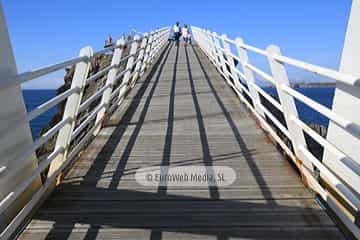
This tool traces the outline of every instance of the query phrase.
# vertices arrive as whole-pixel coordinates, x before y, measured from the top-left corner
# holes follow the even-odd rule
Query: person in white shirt
[[[179,42],[181,34],[181,30],[180,27],[179,22],[176,22],[176,23],[173,27],[174,40],[175,40],[177,48],[179,46]]]
[[[189,35],[190,37],[188,26],[187,27],[186,23],[182,29],[182,35],[185,43],[185,47],[186,47],[189,40]]]

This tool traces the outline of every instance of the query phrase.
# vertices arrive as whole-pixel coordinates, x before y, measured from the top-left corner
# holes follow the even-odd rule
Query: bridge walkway
[[[152,71],[147,78],[140,79],[125,100],[124,104],[115,112],[95,139],[74,164],[55,191],[37,212],[20,237],[20,239],[328,239],[343,239],[341,233],[327,214],[317,203],[314,195],[304,187],[293,167],[282,156],[257,125],[248,112],[200,50],[195,46],[177,48],[170,44],[165,50]],[[139,168],[160,165],[182,166],[203,165],[213,165],[230,166],[236,171],[237,179],[231,186],[198,188],[181,187],[143,187],[134,180],[135,171]]]

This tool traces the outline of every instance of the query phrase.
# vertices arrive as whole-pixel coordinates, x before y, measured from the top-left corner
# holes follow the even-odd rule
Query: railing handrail
[[[225,35],[219,35],[197,27],[192,27],[194,38],[204,52],[240,98],[249,108],[266,129],[288,154],[311,184],[311,186],[334,211],[355,236],[360,236],[359,229],[355,223],[357,216],[352,220],[339,202],[344,201],[355,211],[360,212],[360,201],[358,195],[350,185],[331,169],[316,158],[308,149],[304,140],[303,131],[309,135],[325,148],[335,155],[350,162],[354,160],[341,149],[307,126],[298,116],[294,103],[295,98],[328,118],[334,123],[357,138],[360,138],[360,127],[357,123],[347,120],[327,107],[321,104],[290,87],[286,74],[285,65],[290,65],[311,73],[315,73],[354,87],[360,87],[360,77],[312,64],[282,55],[276,46],[270,46],[265,50],[246,44],[240,39],[231,40]],[[67,101],[63,119],[43,134],[30,146],[24,151],[17,154],[12,160],[26,159],[45,143],[58,134],[56,147],[38,166],[32,174],[5,197],[0,200],[0,215],[4,212],[21,194],[46,168],[51,167],[48,177],[40,188],[1,234],[0,238],[9,238],[25,216],[30,213],[31,209],[46,191],[45,189],[52,185],[58,176],[77,155],[88,140],[97,133],[110,109],[118,105],[137,79],[152,62],[166,42],[170,30],[168,26],[128,41],[118,41],[111,46],[93,53],[90,47],[83,48],[85,54],[55,64],[19,74],[0,83],[0,91],[26,82],[74,65],[76,66],[72,84],[69,89],[40,105],[21,118],[13,119],[13,122],[28,122],[64,101],[70,99],[73,101]],[[111,52],[113,62],[88,78],[88,74],[91,60],[98,55]],[[246,51],[250,51],[261,55],[267,58],[271,67],[271,75],[262,70],[249,62]],[[274,85],[280,95],[280,102],[264,91],[254,80],[253,73]],[[84,101],[82,97],[85,86],[106,75],[106,83]],[[259,96],[263,96],[268,101],[285,116],[286,127],[259,100]],[[313,165],[317,168],[330,186],[338,193],[341,199],[334,197],[325,186],[321,185],[314,176]],[[267,122],[265,116],[291,141],[294,151],[276,134],[276,130]],[[75,125],[81,113],[88,109],[90,105],[101,98],[101,102],[86,114],[80,123]],[[9,174],[7,166],[0,166],[0,178]],[[0,133],[4,136],[11,130],[11,126],[1,126]],[[82,132],[91,122],[95,123],[84,136],[80,136]],[[124,57],[122,49],[129,45],[130,53]],[[243,72],[233,63],[233,59],[237,60],[243,67]],[[239,53],[233,54],[229,44],[234,45]],[[74,139],[77,143],[70,150],[70,144]],[[126,60],[126,68],[120,71],[120,67]],[[248,95],[252,101],[253,105],[243,96]],[[239,78],[246,83],[247,87],[239,83]]]
[[[66,100],[65,111],[63,119],[44,133],[30,146],[24,151],[17,154],[14,158],[18,159],[27,158],[32,154],[41,146],[57,134],[57,143],[54,150],[43,160],[39,164],[37,168],[28,178],[23,181],[0,201],[0,214],[2,214],[41,173],[50,166],[48,177],[40,188],[31,199],[0,234],[1,239],[8,239],[22,221],[21,221],[30,211],[29,207],[34,205],[46,191],[43,189],[52,185],[57,177],[71,160],[78,154],[86,141],[96,134],[96,130],[102,125],[105,115],[96,121],[93,127],[84,136],[79,137],[81,132],[98,116],[101,111],[107,114],[110,105],[118,105],[117,99],[114,103],[108,102],[102,102],[88,112],[79,124],[75,127],[75,123],[78,119],[79,113],[85,111],[96,100],[103,96],[107,90],[111,89],[110,96],[112,101],[117,93],[119,99],[124,96],[119,95],[121,89],[125,95],[132,87],[129,83],[125,83],[123,78],[126,73],[131,79],[132,84],[141,76],[140,69],[144,70],[148,68],[158,54],[168,39],[169,27],[163,27],[141,37],[135,36],[133,40],[129,41],[122,40],[111,46],[91,54],[91,47],[85,47],[79,52],[89,52],[91,55],[83,55],[32,71],[23,73],[0,84],[0,91],[40,77],[65,68],[69,66],[76,65],[71,87],[67,90],[42,104],[26,114],[23,118],[14,119],[15,122],[28,122],[33,119]],[[126,45],[132,47],[131,54],[123,56],[119,59],[117,64],[111,64],[89,77],[87,77],[89,70],[91,60],[97,55],[124,49]],[[115,82],[111,83],[105,80],[105,84],[84,101],[82,101],[82,94],[86,85],[107,74],[114,69],[116,70]],[[9,174],[7,166],[0,166],[0,178],[4,177]],[[129,59],[133,59],[130,65],[124,70],[119,72],[120,67],[126,60],[129,65]],[[1,133],[6,135],[7,131],[11,131],[11,126],[2,126]],[[61,138],[61,131],[68,127],[71,127],[67,133],[65,138]],[[74,97],[78,95],[77,106],[70,106],[76,102],[69,99]],[[73,146],[72,151],[70,148],[70,141],[75,140],[79,143]],[[67,115],[66,108],[74,108],[71,115]],[[116,83],[122,80],[116,89],[113,89]],[[59,161],[60,166],[51,167]],[[112,56],[113,60],[115,56],[113,52]],[[133,66],[138,65],[135,70]],[[82,77],[79,79],[74,79],[77,77]],[[81,72],[82,76],[77,75]],[[138,45],[142,42],[142,46]]]
[[[290,87],[290,83],[287,77],[285,65],[290,65],[309,72],[321,75],[354,87],[360,87],[360,77],[312,64],[282,55],[278,47],[271,45],[265,50],[246,44],[239,38],[232,40],[225,35],[221,35],[207,30],[192,26],[192,31],[194,35],[194,39],[227,82],[235,91],[239,97],[255,115],[262,125],[293,160],[303,176],[311,183],[310,185],[332,209],[355,236],[360,237],[359,227],[355,223],[359,221],[360,204],[359,193],[353,189],[356,183],[348,183],[332,169],[325,165],[313,155],[307,147],[303,131],[310,136],[322,146],[340,159],[355,162],[343,150],[307,126],[298,116],[294,98],[326,117],[338,126],[358,139],[360,138],[360,125],[348,120],[321,104]],[[272,75],[251,64],[247,56],[247,51],[259,54],[268,59]],[[280,98],[280,103],[256,83],[253,73],[275,86]],[[272,112],[267,109],[260,100],[261,95],[284,115],[286,126],[276,118]],[[276,132],[274,128],[266,121],[266,116],[291,142],[294,152]],[[331,189],[321,185],[315,177],[314,166],[320,172],[320,176],[326,180]],[[242,67],[243,72],[235,65],[233,60],[238,61]],[[329,193],[334,190],[340,197],[339,199]],[[244,96],[248,96],[252,100],[253,106]],[[240,82],[245,82],[248,87],[243,86]],[[347,202],[346,206],[341,206],[342,202]],[[237,49],[237,53],[233,53],[233,49]],[[236,48],[231,48],[231,44]]]
[[[271,57],[280,62],[291,65],[306,71],[336,80],[352,86],[360,86],[360,76],[354,76],[350,74],[339,72],[339,71],[324,67],[308,63],[307,62],[281,55],[275,54],[271,54],[265,50],[246,44],[242,43],[240,44],[233,40],[226,37],[224,40],[229,43],[233,44],[245,49],[261,55],[267,57]],[[221,36],[219,36],[215,33],[211,33],[213,37],[221,39]],[[192,28],[197,29],[201,31],[205,31],[205,30],[195,27]]]
[[[335,80],[340,81],[346,84],[350,84],[354,86],[360,86],[360,77],[356,77],[349,74],[345,74],[341,72],[318,66],[298,60],[284,56],[276,54],[270,54],[264,50],[248,45],[243,44],[239,44],[234,40],[227,38],[223,39],[229,43],[233,44],[236,46],[243,47],[249,50],[260,54],[266,57],[272,57],[279,62],[286,63],[304,70],[310,72],[334,79]],[[321,108],[322,111],[320,113],[327,117],[339,126],[348,131],[355,136],[360,138],[360,126],[352,122],[345,119],[333,112],[327,107],[321,104],[311,100],[303,94],[299,92],[297,92],[296,98],[315,110],[319,110],[316,108]],[[258,74],[262,79],[266,80],[275,85],[275,81],[273,77],[251,64],[245,62],[245,66],[249,68],[254,72]],[[238,56],[237,56],[232,53],[231,56],[238,61],[241,62]],[[221,39],[216,33],[211,33],[213,37]],[[224,48],[219,47],[218,49],[225,52]],[[192,27],[195,29],[199,29],[200,28]]]
[[[82,57],[77,57],[62,61],[58,63],[47,66],[41,67],[37,69],[30,71],[24,72],[17,75],[16,77],[8,79],[6,82],[1,82],[0,85],[0,91],[6,88],[7,88],[21,84],[26,82],[43,76],[57,71],[76,64],[83,61],[89,61],[93,58],[89,58],[85,56],[80,56]],[[93,57],[102,54],[109,52],[117,48],[122,47],[119,45],[112,45],[114,46],[107,47],[98,51],[93,54]],[[165,27],[160,29],[153,32],[153,34],[155,34],[161,32],[166,31],[167,27]],[[128,46],[136,40],[129,40],[131,41],[127,41]]]

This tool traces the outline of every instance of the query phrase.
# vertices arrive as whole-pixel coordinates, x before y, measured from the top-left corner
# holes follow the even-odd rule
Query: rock
[[[92,76],[111,64],[112,54],[101,54],[92,59],[91,66],[88,77]],[[103,76],[92,82],[85,87],[82,102],[86,101],[90,97],[98,90],[104,86],[106,80],[107,74],[103,75]],[[47,126],[43,128],[40,132],[40,136],[45,133],[59,122],[62,118],[66,102],[66,100],[57,105],[57,112],[50,120]],[[53,152],[56,142],[57,135],[53,137],[39,148],[36,153],[40,161],[45,158],[51,153]],[[56,90],[56,96],[64,92],[70,88],[75,69],[75,65],[65,69],[64,84]],[[80,113],[78,117],[76,122],[75,127],[79,125],[94,109],[98,105],[102,98],[100,97],[92,103],[84,112]],[[93,126],[93,122],[81,132],[79,136],[85,135],[88,130]],[[118,71],[122,71],[125,69],[126,61],[124,61],[120,67]],[[124,49],[123,57],[127,56],[129,52],[129,48],[128,47]],[[74,146],[77,142],[73,142],[70,146],[70,150]],[[46,171],[42,174],[43,180],[46,176],[47,172]],[[118,81],[117,85],[113,86],[115,87],[119,85],[121,81]]]

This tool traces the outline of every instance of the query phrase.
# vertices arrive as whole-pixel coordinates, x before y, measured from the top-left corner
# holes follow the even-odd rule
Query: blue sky
[[[274,0],[270,1],[260,0],[246,0],[198,1],[194,0],[170,1],[151,0],[143,1],[119,1],[108,0],[104,1],[66,0],[58,1],[40,0],[34,1],[2,0],[19,72],[25,71],[50,64],[76,56],[81,47],[88,45],[100,50],[107,35],[120,36],[133,28],[145,32],[154,28],[173,24],[177,19],[182,23],[204,27],[219,33],[225,33],[230,37],[240,36],[249,44],[263,48],[270,44],[280,45],[284,54],[309,62],[336,69],[338,68],[351,4],[351,0],[301,0],[294,1]],[[54,88],[61,84],[61,73],[45,79],[41,79],[27,84],[25,88]],[[301,73],[293,78],[302,79]]]

